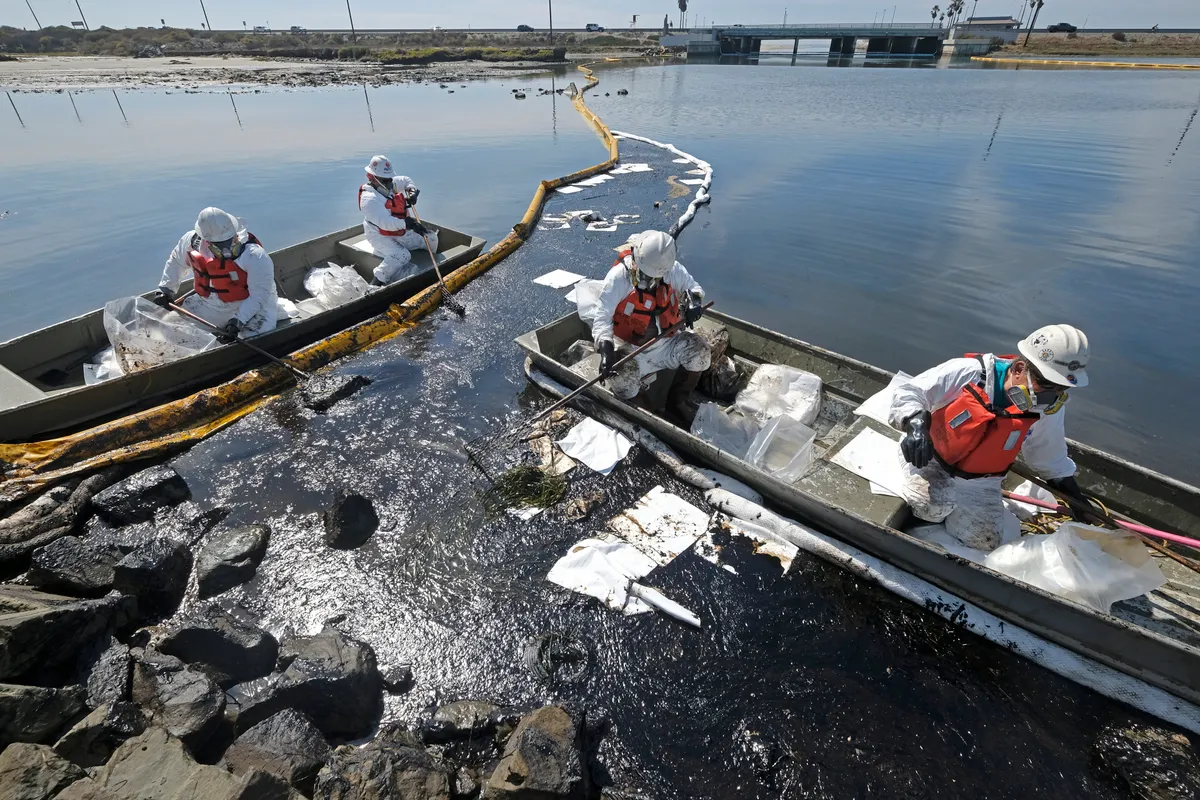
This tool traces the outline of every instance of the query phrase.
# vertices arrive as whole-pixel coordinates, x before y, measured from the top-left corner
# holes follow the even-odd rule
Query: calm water
[[[599,277],[611,262],[615,234],[545,233],[463,292],[467,320],[444,315],[335,368],[374,377],[374,385],[324,418],[280,401],[176,459],[200,509],[225,508],[229,523],[268,522],[273,544],[255,582],[220,599],[277,633],[313,631],[334,614],[377,649],[383,664],[412,663],[419,685],[389,705],[390,716],[412,718],[433,701],[483,696],[502,702],[575,701],[611,721],[601,754],[616,783],[657,798],[800,797],[1117,797],[1092,771],[1087,750],[1102,726],[1133,714],[814,560],[802,557],[791,575],[736,544],[726,550],[736,576],[687,554],[655,575],[655,585],[706,620],[699,634],[657,617],[623,618],[544,582],[545,573],[567,547],[658,483],[700,502],[639,452],[611,477],[573,475],[572,496],[603,487],[608,498],[586,523],[569,526],[551,512],[527,524],[486,518],[476,496],[478,477],[464,462],[462,443],[501,429],[522,408],[545,401],[527,387],[512,337],[567,312],[559,293],[531,285],[531,279],[557,266]],[[1071,433],[1185,479],[1197,480],[1191,345],[1196,337],[1197,143],[1181,135],[1200,93],[1194,78],[1161,74],[797,68],[768,65],[613,69],[590,104],[614,127],[672,142],[715,165],[714,203],[681,238],[681,256],[724,310],[889,368],[913,370],[968,350],[1010,350],[1015,340],[1044,321],[1070,321],[1089,331],[1096,352],[1093,389],[1078,393]],[[166,251],[202,205],[216,202],[242,215],[271,247],[351,224],[360,165],[375,151],[387,152],[421,184],[428,217],[497,240],[523,212],[536,181],[596,162],[602,149],[566,101],[509,99],[512,81],[457,88],[403,87],[370,91],[374,133],[361,90],[235,95],[243,129],[226,95],[123,94],[127,128],[110,93],[78,96],[82,128],[64,95],[15,95],[29,129],[2,117],[0,208],[18,213],[0,222],[1,336],[14,335],[154,283]],[[654,168],[579,195],[553,197],[549,209],[641,214],[645,224],[665,227],[679,211],[663,178],[680,170],[660,151],[625,143],[624,156]],[[321,542],[318,509],[335,486],[352,485],[375,499],[384,525],[371,543],[355,553],[331,552]],[[552,633],[588,643],[588,670],[576,681],[545,683],[523,661],[527,644]],[[750,730],[774,752],[773,769],[757,767]]]

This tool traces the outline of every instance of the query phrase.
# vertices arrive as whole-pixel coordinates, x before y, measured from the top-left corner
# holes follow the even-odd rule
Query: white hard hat
[[[365,169],[368,174],[383,180],[390,180],[395,178],[395,172],[391,162],[386,156],[378,155],[372,158]]]
[[[1062,324],[1052,324],[1036,330],[1018,344],[1019,353],[1032,364],[1037,371],[1047,379],[1059,385],[1081,388],[1088,386],[1089,380],[1086,370],[1090,355],[1089,343],[1085,334],[1073,326]]]
[[[238,220],[232,215],[216,207],[209,207],[201,211],[197,219],[194,230],[202,239],[210,243],[228,241],[238,236],[241,227]]]
[[[676,262],[676,242],[668,233],[650,230],[631,237],[634,260],[640,273],[648,277],[660,279],[667,275]]]

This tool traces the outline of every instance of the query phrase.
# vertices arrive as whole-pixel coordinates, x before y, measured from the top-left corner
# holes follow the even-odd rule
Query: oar
[[[284,360],[241,338],[236,338],[235,341],[248,348],[265,358],[287,369],[300,381],[308,381],[311,376]],[[225,336],[225,330],[192,313],[172,302],[168,304],[171,309],[209,329],[219,336]]]
[[[608,373],[602,373],[548,408],[538,414],[529,421],[531,425],[567,404],[576,397],[602,380],[608,377],[623,365],[660,340],[673,334],[685,326],[686,322],[681,322],[660,333],[616,362],[610,369]],[[701,307],[706,310],[712,307],[714,303],[711,301]]]
[[[448,308],[461,317],[466,317],[466,308],[454,298],[446,286],[437,261],[437,257],[426,235],[421,234],[432,261],[439,285],[439,289],[443,302]],[[418,222],[423,225],[415,208],[412,206],[411,210],[414,217]]]

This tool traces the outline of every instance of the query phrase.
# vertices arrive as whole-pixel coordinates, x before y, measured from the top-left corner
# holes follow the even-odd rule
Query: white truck
[[[599,24],[593,23],[588,23],[584,29],[588,32],[604,32],[605,28]]]

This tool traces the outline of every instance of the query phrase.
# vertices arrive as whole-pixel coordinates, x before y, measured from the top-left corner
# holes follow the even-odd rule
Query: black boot
[[[696,387],[700,378],[703,373],[687,371],[680,369],[676,374],[675,378],[670,388],[667,404],[667,411],[676,418],[677,423],[689,431],[697,410],[691,406],[690,399],[691,394]]]

